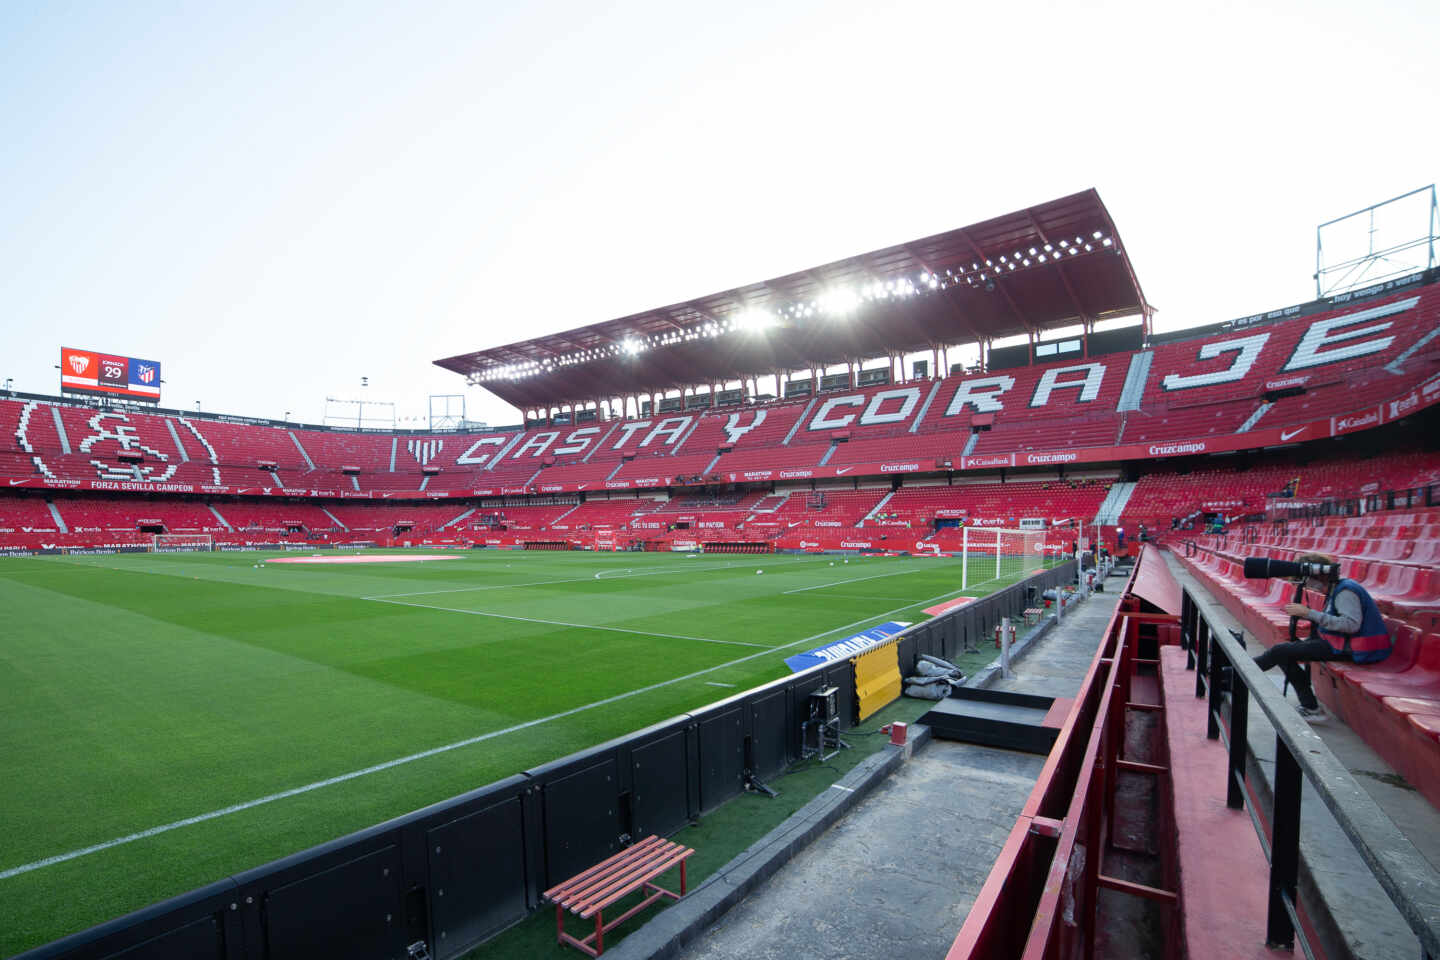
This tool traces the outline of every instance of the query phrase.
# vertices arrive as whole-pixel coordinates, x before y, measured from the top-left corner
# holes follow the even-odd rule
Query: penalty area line
[[[835,628],[688,674],[646,686],[564,711],[409,755],[244,802],[150,828],[113,839],[0,871],[2,880],[173,831],[357,779],[369,775],[473,745],[543,724],[609,705],[781,651],[803,645],[922,604],[930,603],[958,594],[958,589],[876,614],[872,614]],[[971,589],[999,577],[971,584]]]

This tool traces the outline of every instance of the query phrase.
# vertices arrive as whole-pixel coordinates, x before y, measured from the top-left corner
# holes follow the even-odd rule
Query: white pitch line
[[[360,597],[365,600],[382,600],[405,597],[424,596],[465,592],[585,582],[602,578],[597,574],[589,577],[570,578],[514,584],[496,584],[459,588]],[[608,579],[622,579],[674,574],[675,570],[666,569],[639,573],[629,573]],[[750,563],[718,565],[704,568],[708,571],[749,567]],[[811,558],[787,563],[777,563],[772,566],[783,567],[819,562]],[[632,570],[635,568],[615,568],[621,570]]]
[[[359,778],[363,776],[472,745],[555,720],[614,703],[793,647],[800,646],[873,620],[889,616],[908,608],[950,597],[962,591],[948,591],[934,597],[897,607],[883,613],[871,615],[808,637],[675,678],[630,691],[561,712],[354,771],[213,811],[151,828],[108,841],[0,871],[1,880],[168,832]],[[997,577],[971,585],[972,589]]]
[[[494,613],[458,608],[443,607],[426,604],[376,598],[376,602],[418,608],[501,619],[631,634],[672,639],[772,649],[769,645],[746,642],[714,639],[682,635],[672,635],[658,632],[552,620]]]
[[[848,579],[784,591],[783,594],[793,594],[831,587],[844,584],[909,574],[934,572],[931,568],[899,571],[870,576]]]

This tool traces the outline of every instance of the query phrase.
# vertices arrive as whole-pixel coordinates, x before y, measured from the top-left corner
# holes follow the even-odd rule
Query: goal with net
[[[152,545],[152,552],[207,552],[214,550],[213,536],[209,534],[167,534],[154,534]]]
[[[962,589],[985,582],[1013,579],[1056,564],[1068,558],[1068,547],[1049,531],[1038,529],[1021,529],[966,527],[961,531]]]

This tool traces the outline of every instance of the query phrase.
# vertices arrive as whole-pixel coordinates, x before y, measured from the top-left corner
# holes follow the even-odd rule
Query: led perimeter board
[[[62,347],[60,366],[62,391],[117,397],[158,404],[160,398],[161,368],[157,362]]]

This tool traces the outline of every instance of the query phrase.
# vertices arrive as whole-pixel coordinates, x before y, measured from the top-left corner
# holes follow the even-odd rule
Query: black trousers
[[[1308,668],[1299,667],[1299,662],[1314,661],[1349,660],[1349,653],[1338,653],[1322,637],[1278,643],[1255,658],[1255,663],[1264,671],[1278,664],[1294,689],[1301,707],[1314,708],[1318,703],[1311,687]]]

